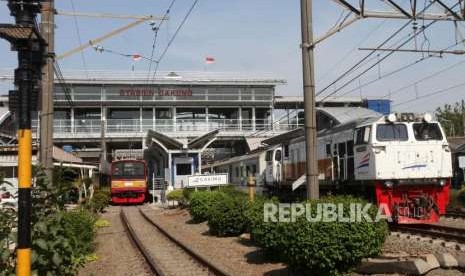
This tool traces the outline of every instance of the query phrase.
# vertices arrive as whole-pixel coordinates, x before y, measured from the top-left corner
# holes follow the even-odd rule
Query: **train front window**
[[[145,167],[143,163],[137,162],[131,162],[133,163],[125,162],[119,162],[121,163],[117,163],[113,164],[112,175],[113,178],[118,179],[133,178],[135,179],[140,178],[144,178],[145,176]]]
[[[407,141],[408,137],[407,128],[405,124],[378,124],[376,130],[376,137],[378,141]]]
[[[413,129],[415,137],[415,139],[419,141],[438,140],[442,140],[443,138],[441,131],[438,124],[436,123],[414,123],[413,125]]]

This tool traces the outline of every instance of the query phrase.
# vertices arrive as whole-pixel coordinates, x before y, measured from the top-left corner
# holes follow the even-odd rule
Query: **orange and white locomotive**
[[[452,165],[450,148],[440,124],[432,119],[430,114],[401,113],[384,116],[369,117],[342,124],[318,133],[317,151],[320,186],[342,189],[358,194],[363,193],[378,204],[386,204],[397,223],[422,223],[438,221],[440,215],[445,213],[449,197],[450,179],[452,175]],[[303,129],[298,129],[271,139],[276,143],[267,151],[266,184],[271,190],[294,189],[305,182],[305,142]]]

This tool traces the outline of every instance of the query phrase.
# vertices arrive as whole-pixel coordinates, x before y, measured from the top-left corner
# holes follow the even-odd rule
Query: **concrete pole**
[[[53,118],[54,104],[53,100],[54,86],[54,34],[54,30],[55,26],[54,21],[54,16],[55,12],[54,7],[54,0],[48,0],[43,2],[42,3],[42,11],[40,29],[41,27],[41,34],[47,44],[45,51],[46,55],[46,61],[42,70],[43,74],[42,79],[41,104],[40,121],[40,151],[39,160],[41,165],[45,168],[45,172],[49,179],[52,180],[53,162]]]
[[[301,28],[302,44],[303,80],[304,98],[305,120],[306,150],[306,170],[307,198],[311,199],[315,199],[319,198],[318,168],[316,152],[316,119],[315,96],[314,60],[313,30],[312,23],[312,0],[301,0]]]

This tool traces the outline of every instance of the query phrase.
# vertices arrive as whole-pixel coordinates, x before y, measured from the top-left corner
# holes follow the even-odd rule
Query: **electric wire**
[[[334,91],[325,96],[322,100],[323,101],[328,98],[335,95],[336,94],[351,83],[356,80],[370,70],[393,54],[396,51],[392,51],[387,54],[380,59],[376,62],[348,81],[343,84],[343,85],[339,87]],[[400,48],[408,43],[419,34],[417,33],[416,33],[409,38],[396,48],[396,50],[400,49]],[[422,26],[422,30],[429,27],[437,21],[433,21],[426,26]]]
[[[340,95],[340,96],[344,96],[348,94],[352,93],[360,89],[368,86],[381,80],[391,76],[411,67],[421,62],[429,59],[435,57],[439,57],[435,55],[427,55],[429,56],[424,56],[408,64],[394,70],[393,70],[386,74],[380,77],[365,83],[359,86],[341,94]],[[458,41],[452,45],[443,49],[443,51],[449,50],[450,49],[464,42],[465,42],[465,38],[464,40]],[[383,96],[384,99],[387,96],[392,96],[392,95],[397,93],[398,92],[394,93],[390,93],[386,95]],[[463,61],[458,64],[458,65],[464,63],[465,63],[465,61]],[[410,87],[411,86],[407,86],[406,88]],[[454,67],[456,66],[452,66],[452,68]]]
[[[158,32],[162,26],[166,18],[170,12],[176,1],[177,0],[172,0],[170,4],[166,10],[163,16],[161,22],[157,25],[159,26],[154,26],[154,35],[153,40],[151,53],[150,58],[149,67],[147,77],[147,82],[151,81],[150,80],[150,76],[152,68],[153,61],[155,52],[156,45],[158,34]]]
[[[82,41],[80,33],[79,26],[76,14],[76,8],[75,10],[74,0],[70,0],[71,5],[73,13],[74,24],[75,26],[76,32],[78,39],[79,46],[82,46]],[[80,51],[80,55],[82,60],[83,66],[86,73],[87,78],[89,78],[87,63],[85,57],[84,52],[82,51]]]
[[[410,100],[405,101],[397,104],[393,105],[393,108],[396,107],[422,99],[430,97],[436,95],[448,92],[451,90],[456,89],[461,87],[465,87],[465,82],[445,88],[429,93],[415,98]]]
[[[178,34],[189,17],[199,0],[195,0],[191,6],[181,22],[175,32],[171,37],[167,45],[162,52],[159,58],[157,59],[155,68],[152,77],[152,79],[154,79],[158,70],[160,64],[171,45],[172,45]]]

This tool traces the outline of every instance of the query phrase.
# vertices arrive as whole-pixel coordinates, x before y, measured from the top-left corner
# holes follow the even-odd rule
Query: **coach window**
[[[284,145],[284,157],[287,158],[289,157],[289,145]]]
[[[379,141],[407,141],[408,139],[407,128],[405,124],[379,124],[378,126],[377,124],[376,135],[376,139]]]
[[[331,154],[331,143],[327,143],[326,146],[326,152],[327,156],[330,156]]]
[[[279,161],[277,162],[281,161],[282,155],[281,150],[277,150],[275,154],[275,161]]]

